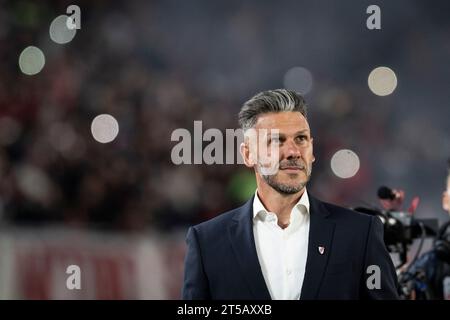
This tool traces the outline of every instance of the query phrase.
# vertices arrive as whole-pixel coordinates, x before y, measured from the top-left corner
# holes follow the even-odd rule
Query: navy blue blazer
[[[398,286],[396,272],[383,240],[383,225],[379,218],[357,212],[323,202],[309,195],[310,205],[310,223],[309,240],[305,275],[300,299],[398,299]],[[253,197],[242,206],[190,228],[186,236],[187,247],[182,294],[182,299],[213,299],[262,300],[271,299],[259,263],[253,233]],[[374,284],[373,279],[374,271],[367,268],[371,265],[377,265],[380,269],[380,288],[367,287],[367,282]],[[318,246],[326,247],[323,254],[319,254]]]

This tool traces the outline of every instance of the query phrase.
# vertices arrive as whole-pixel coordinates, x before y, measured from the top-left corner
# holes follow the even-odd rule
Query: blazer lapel
[[[316,299],[328,260],[335,226],[335,223],[327,218],[330,213],[320,201],[310,196],[309,195],[310,205],[310,224],[308,250],[306,267],[304,281],[302,286],[301,299],[304,300]]]
[[[247,284],[254,298],[260,300],[270,300],[271,298],[264,279],[257,255],[253,231],[253,196],[245,205],[238,209],[238,211],[233,218],[229,228],[229,238],[233,249],[237,258],[238,264],[243,274]]]

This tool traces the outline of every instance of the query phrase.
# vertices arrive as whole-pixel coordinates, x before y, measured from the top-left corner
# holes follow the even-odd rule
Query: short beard
[[[305,170],[307,170],[307,178],[305,182],[300,184],[296,186],[292,186],[276,182],[275,175],[262,175],[263,178],[269,186],[270,186],[281,194],[289,195],[297,193],[303,189],[306,185],[308,182],[310,178],[312,169],[311,166]]]

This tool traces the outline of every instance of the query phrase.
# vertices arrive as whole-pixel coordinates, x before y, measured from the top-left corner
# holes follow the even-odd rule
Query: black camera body
[[[363,213],[379,217],[384,226],[384,241],[387,248],[390,253],[395,253],[399,254],[401,264],[395,268],[399,268],[407,262],[407,257],[408,249],[415,239],[430,237],[434,237],[437,235],[438,223],[438,219],[417,219],[407,212],[399,211],[382,211],[378,209],[363,207],[356,207],[352,210]],[[444,248],[446,244],[438,244]]]
[[[438,228],[438,219],[416,219],[411,213],[400,211],[383,211],[378,209],[363,207],[355,207],[355,211],[379,217],[383,223],[384,227],[384,240],[386,247],[390,253],[398,254],[401,263],[395,267],[398,271],[399,286],[399,294],[402,299],[429,300],[434,299],[443,299],[444,286],[443,281],[444,278],[450,276],[450,231],[450,220],[440,228]],[[409,248],[415,239],[421,239],[415,256],[410,262],[406,268],[402,268],[407,262]],[[422,254],[421,253],[422,246],[425,238],[434,238],[433,245],[431,250]]]

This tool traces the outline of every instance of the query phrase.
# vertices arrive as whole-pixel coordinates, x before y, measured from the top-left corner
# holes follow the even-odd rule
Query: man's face
[[[261,163],[255,166],[256,174],[263,178],[263,181],[279,192],[285,194],[293,194],[302,190],[306,185],[310,178],[312,169],[312,162],[314,162],[313,149],[313,143],[308,122],[300,112],[280,112],[278,113],[269,113],[260,115],[254,127],[257,132],[267,132],[267,136],[263,138],[267,146],[267,152],[272,163],[276,163],[279,168],[270,174],[266,174]],[[258,157],[262,159],[261,149],[258,147]],[[277,152],[270,151],[276,150]]]
[[[442,203],[443,209],[449,213],[450,215],[450,175],[447,180],[447,188],[444,192],[443,194]]]

